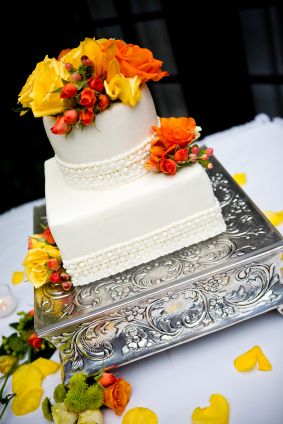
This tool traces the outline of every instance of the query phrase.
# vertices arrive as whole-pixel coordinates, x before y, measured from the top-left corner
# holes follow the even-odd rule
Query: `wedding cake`
[[[195,142],[199,136],[201,128],[197,126],[193,118],[158,118],[150,92],[146,85],[149,80],[157,81],[168,74],[161,70],[162,63],[154,58],[149,50],[128,44],[120,40],[100,40],[86,39],[75,49],[63,51],[57,60],[46,58],[39,63],[20,94],[19,100],[24,110],[31,109],[36,117],[43,117],[44,128],[56,155],[45,162],[47,220],[51,231],[62,256],[63,265],[73,284],[78,285],[88,284],[209,238],[226,230],[219,204],[213,193],[210,181],[203,167],[212,168],[210,160],[212,149],[200,149]]]

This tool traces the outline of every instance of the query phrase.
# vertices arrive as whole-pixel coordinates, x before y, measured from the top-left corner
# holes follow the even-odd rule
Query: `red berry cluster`
[[[74,68],[72,64],[66,62],[65,67],[70,74],[72,82],[64,82],[63,87],[59,89],[61,98],[64,102],[64,114],[58,116],[54,125],[51,129],[52,133],[61,135],[70,133],[74,125],[81,126],[88,126],[93,123],[97,114],[108,108],[110,104],[110,100],[105,91],[103,80],[95,76],[94,63],[86,56],[81,56],[81,64],[78,69]]]

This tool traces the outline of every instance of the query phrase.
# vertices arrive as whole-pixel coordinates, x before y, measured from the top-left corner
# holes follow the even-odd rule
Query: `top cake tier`
[[[134,106],[126,105],[120,102],[113,103],[109,109],[97,115],[94,125],[84,128],[83,131],[77,130],[71,132],[68,136],[64,135],[56,135],[51,132],[51,128],[55,122],[55,118],[51,117],[44,117],[43,121],[46,132],[55,153],[59,160],[68,164],[74,164],[78,165],[96,162],[107,161],[125,155],[131,151],[144,146],[150,139],[152,134],[150,126],[157,125],[158,121],[155,108],[152,97],[149,90],[145,84],[144,84],[141,90],[141,100]]]
[[[54,150],[58,164],[67,183],[76,189],[93,189],[97,190],[106,189],[129,182],[145,175],[147,171],[144,166],[149,154],[152,137],[151,127],[158,124],[158,119],[152,97],[145,83],[141,89],[141,100],[134,106],[126,105],[120,102],[114,103],[111,108],[96,116],[95,125],[86,127],[81,131],[72,131],[68,136],[53,134],[51,130],[56,118],[44,117],[43,120],[46,133]]]

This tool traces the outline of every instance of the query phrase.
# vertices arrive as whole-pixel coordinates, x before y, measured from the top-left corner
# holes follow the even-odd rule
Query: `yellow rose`
[[[55,258],[61,261],[61,255],[59,250],[57,247],[45,244],[42,243],[42,246],[30,249],[29,249],[25,258],[23,264],[25,268],[28,280],[37,288],[48,282],[50,273],[47,264],[50,258]]]
[[[133,106],[140,100],[141,96],[139,87],[141,82],[140,78],[136,76],[131,78],[126,78],[121,74],[117,74],[108,82],[104,81],[105,89],[107,94],[111,100],[115,100],[118,98],[125,104]]]
[[[62,78],[66,80],[70,79],[70,75],[65,68],[64,64],[53,58],[51,59],[46,56],[44,60],[38,63],[35,69],[28,78],[25,85],[20,92],[18,102],[22,104],[22,106],[31,108],[35,117],[39,117],[56,114],[63,111],[63,103],[60,97],[60,93],[54,93],[55,90],[63,86]]]
[[[31,236],[30,236],[28,240],[28,247],[29,249],[34,248],[43,248],[46,246],[46,242],[44,238],[40,235],[39,234],[35,234]]]
[[[0,372],[4,374],[5,374],[9,373],[12,369],[17,360],[17,358],[7,355],[4,355],[0,356]]]
[[[61,58],[62,63],[72,63],[73,67],[78,68],[81,64],[81,57],[85,55],[94,62],[95,72],[96,76],[100,76],[104,74],[106,70],[105,65],[106,55],[100,46],[100,45],[95,39],[87,38],[84,41],[80,42],[80,45],[72,50]]]

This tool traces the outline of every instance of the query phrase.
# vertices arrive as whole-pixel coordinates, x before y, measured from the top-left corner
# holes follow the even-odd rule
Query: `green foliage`
[[[74,389],[77,387],[84,387],[86,390],[87,386],[86,379],[88,377],[83,373],[75,373],[71,378],[69,384],[70,389]]]
[[[68,391],[64,402],[68,410],[75,413],[79,413],[87,409],[88,409],[88,399],[86,395],[86,389],[84,384],[80,385],[82,386],[77,385],[75,388],[72,388]]]
[[[2,343],[0,349],[0,355],[5,354],[13,356],[19,358],[17,359],[22,359],[25,355],[27,351],[28,347],[25,341],[24,341],[19,337],[17,333],[14,333],[7,337],[3,336],[2,339]]]
[[[69,390],[67,394],[64,402],[68,410],[72,412],[79,413],[84,411],[88,409],[97,409],[101,407],[103,403],[104,399],[104,390],[101,386],[96,383],[90,386],[86,382],[87,375],[81,373],[77,373],[70,379]]]
[[[86,394],[88,405],[88,409],[94,410],[98,409],[103,405],[104,401],[104,389],[98,384],[94,384],[88,388]]]
[[[47,397],[46,396],[42,403],[42,411],[44,416],[48,421],[52,421],[53,423],[53,418],[51,408],[51,403],[49,398]]]
[[[17,330],[22,340],[27,341],[31,333],[34,332],[34,317],[25,312],[22,311],[18,313],[18,315],[23,317],[19,320],[17,327]]]
[[[63,384],[58,384],[54,390],[53,396],[56,403],[60,403],[64,401],[67,393],[64,385]]]
[[[26,354],[29,353],[29,357],[31,361],[33,361],[40,357],[45,357],[43,358],[49,359],[53,354],[56,349],[50,342],[43,341],[40,350],[32,348],[28,343],[28,340],[31,334],[34,333],[34,317],[28,313],[22,311],[17,313],[21,317],[18,322],[10,324],[11,327],[18,331],[14,333],[7,337],[3,336],[2,339],[2,343],[0,347],[0,355],[10,355],[16,357],[18,360],[23,359]]]

